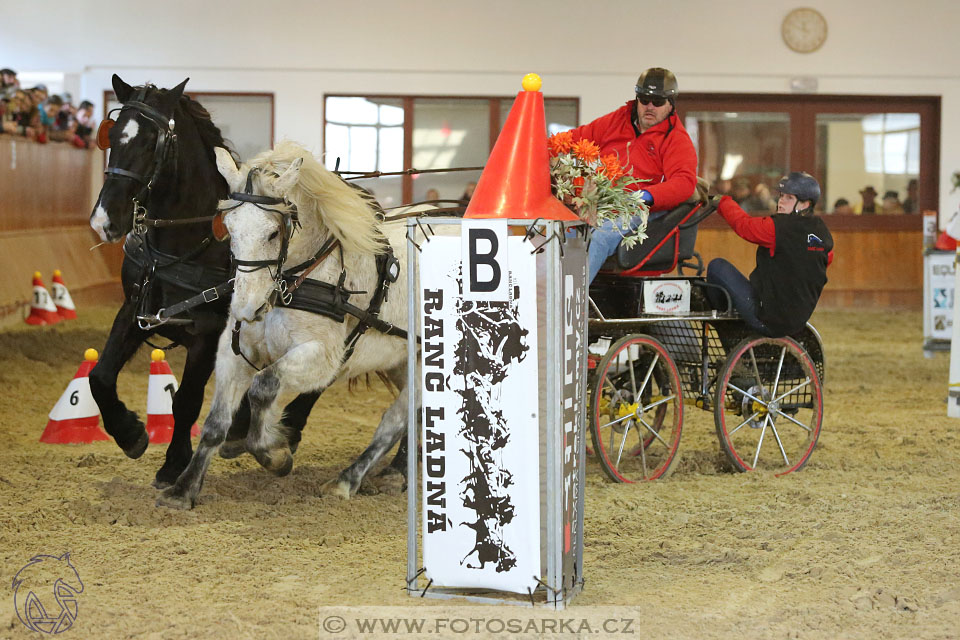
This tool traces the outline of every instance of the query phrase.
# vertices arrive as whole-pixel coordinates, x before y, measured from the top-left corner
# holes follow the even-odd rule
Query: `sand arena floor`
[[[788,477],[724,472],[711,415],[689,407],[676,470],[668,480],[644,486],[611,485],[593,462],[587,469],[585,590],[572,606],[644,607],[639,634],[669,638],[960,638],[960,422],[945,418],[948,357],[922,358],[919,313],[820,312],[813,318],[825,341],[827,368],[823,433],[807,468]],[[37,637],[17,620],[10,580],[33,555],[69,553],[85,586],[75,624],[62,638],[317,638],[319,606],[394,605],[419,609],[436,603],[408,598],[402,590],[406,561],[406,495],[360,495],[349,501],[320,497],[318,488],[361,452],[390,396],[381,386],[351,396],[343,385],[326,392],[311,417],[291,475],[274,479],[247,456],[231,461],[214,458],[198,507],[188,513],[155,507],[151,481],[162,460],[163,447],[152,446],[140,460],[128,460],[112,442],[80,446],[43,445],[38,442],[49,411],[74,373],[86,347],[102,347],[113,311],[107,306],[84,310],[81,320],[45,329],[11,326],[0,334],[0,424],[5,444],[0,451],[0,576],[5,582],[0,638]],[[149,352],[143,349],[120,378],[120,395],[144,416]],[[179,373],[184,354],[175,351],[170,362]]]

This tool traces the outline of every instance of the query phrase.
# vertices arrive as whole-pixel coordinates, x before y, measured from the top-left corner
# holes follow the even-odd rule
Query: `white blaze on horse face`
[[[235,259],[245,261],[259,261],[263,260],[274,262],[278,259],[281,245],[280,234],[271,241],[270,236],[281,229],[278,215],[263,211],[251,204],[244,204],[226,215],[224,221],[230,233],[230,246]],[[261,319],[257,314],[268,300],[275,285],[270,272],[276,273],[276,266],[272,265],[268,268],[239,267],[235,277],[234,290],[231,306],[231,313],[236,319],[248,322],[253,322]]]
[[[105,230],[105,228],[109,223],[109,218],[106,211],[99,201],[90,219],[90,224],[92,228],[98,235],[102,241],[108,241]]]
[[[122,131],[119,143],[122,145],[127,143],[134,139],[137,135],[139,130],[139,126],[135,118],[131,118],[127,123]]]

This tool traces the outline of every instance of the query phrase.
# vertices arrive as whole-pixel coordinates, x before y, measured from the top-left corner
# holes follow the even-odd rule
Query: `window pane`
[[[911,199],[908,190],[911,181],[918,178],[919,166],[920,115],[916,113],[832,114],[817,114],[817,165],[821,168],[824,208],[830,212],[839,198],[847,199],[857,213],[901,213],[905,199],[907,207],[916,212],[916,193]]]
[[[578,101],[574,99],[550,98],[544,98],[545,117],[548,136],[563,131],[577,127]],[[513,104],[515,98],[500,99],[500,129],[502,130]]]
[[[789,170],[789,145],[790,123],[789,114],[773,112],[728,112],[703,111],[686,113],[685,124],[698,151],[698,174],[710,182],[717,193],[729,194],[747,211],[771,212],[775,210],[776,183]]]
[[[340,158],[339,169],[344,172],[393,171],[402,169],[403,157],[403,115],[402,100],[397,98],[332,97],[326,97],[326,120],[324,146],[325,167],[332,170]]]
[[[489,154],[489,101],[485,99],[448,99],[418,98],[414,100],[413,166],[419,169],[434,169],[457,168],[484,165]],[[429,190],[434,189],[438,198],[455,200],[460,198],[469,182],[477,182],[481,171],[459,172],[420,174],[413,178],[413,200],[417,201],[426,200]]]

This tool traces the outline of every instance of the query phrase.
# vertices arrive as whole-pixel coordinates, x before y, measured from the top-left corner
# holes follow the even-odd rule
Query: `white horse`
[[[281,142],[274,150],[262,153],[238,168],[228,152],[217,148],[217,166],[231,188],[231,200],[220,203],[237,267],[229,325],[220,338],[216,363],[216,389],[210,412],[204,424],[200,442],[190,462],[175,484],[162,493],[156,504],[178,508],[193,507],[211,458],[224,441],[233,416],[246,393],[250,403],[250,424],[245,447],[267,469],[281,476],[293,467],[286,434],[281,431],[281,395],[321,390],[339,379],[350,379],[372,372],[382,372],[401,392],[384,414],[370,444],[358,459],[324,487],[324,491],[348,498],[356,491],[365,475],[404,434],[407,426],[407,345],[405,339],[371,328],[361,335],[350,355],[345,341],[359,321],[348,314],[343,322],[310,312],[275,306],[276,297],[287,295],[277,277],[279,260],[285,270],[317,262],[307,278],[336,286],[344,273],[343,290],[350,292],[349,303],[366,311],[378,284],[378,257],[392,248],[398,263],[393,263],[394,275],[406,273],[405,225],[380,223],[370,197],[325,169],[313,155],[293,142]],[[407,321],[407,290],[405,277],[389,288],[378,318],[403,329]],[[329,249],[334,241],[340,244],[319,258],[321,248]]]

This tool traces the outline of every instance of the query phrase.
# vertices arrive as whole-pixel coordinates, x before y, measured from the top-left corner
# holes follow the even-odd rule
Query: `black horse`
[[[172,486],[193,455],[189,431],[201,412],[204,388],[212,372],[219,339],[229,311],[229,292],[223,288],[215,294],[212,289],[230,279],[229,244],[214,240],[210,222],[219,200],[227,198],[229,188],[217,170],[214,147],[226,147],[221,134],[202,105],[182,93],[187,81],[170,90],[149,86],[131,87],[114,74],[112,83],[118,100],[123,105],[109,134],[110,155],[105,181],[91,215],[91,225],[104,241],[117,242],[126,237],[121,275],[125,301],[118,312],[99,361],[89,376],[91,391],[99,407],[106,430],[129,458],[140,458],[149,444],[143,422],[117,397],[116,382],[119,371],[143,343],[156,334],[188,348],[180,387],[173,400],[174,434],[153,484],[158,488]],[[284,421],[294,451],[304,424],[320,393],[300,395],[287,406]],[[230,439],[243,439],[250,415],[246,402],[236,415]],[[98,135],[106,148],[107,139]]]

